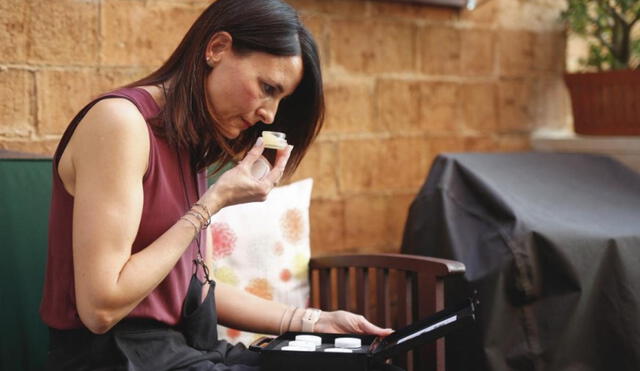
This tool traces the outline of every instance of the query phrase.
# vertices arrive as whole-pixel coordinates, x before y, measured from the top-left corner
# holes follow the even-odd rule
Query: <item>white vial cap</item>
[[[287,146],[286,135],[285,133],[272,131],[263,131],[262,136],[265,148],[276,149],[283,149]]]
[[[322,343],[322,338],[318,336],[312,335],[296,335],[295,340],[297,341],[301,341],[311,343],[319,347]]]
[[[340,338],[336,338],[334,344],[336,348],[357,348],[361,347],[361,339],[357,338],[347,337],[342,337]]]
[[[340,348],[328,348],[323,351],[327,352],[342,353],[352,353],[353,351],[352,349]]]
[[[285,346],[281,348],[281,350],[286,351],[315,351],[315,348],[305,347],[286,346]]]
[[[314,349],[316,348],[316,344],[310,342],[297,340],[293,340],[295,341],[289,341],[288,345],[290,346],[297,347],[308,347]]]

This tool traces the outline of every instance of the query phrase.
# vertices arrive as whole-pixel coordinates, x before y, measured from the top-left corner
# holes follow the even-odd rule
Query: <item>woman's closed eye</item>
[[[265,94],[269,96],[275,96],[277,89],[273,86],[269,84],[265,83],[262,83],[262,89]]]

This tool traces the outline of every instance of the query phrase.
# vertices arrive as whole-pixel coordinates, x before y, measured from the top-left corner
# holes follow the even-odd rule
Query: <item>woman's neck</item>
[[[146,85],[144,86],[139,86],[139,88],[146,90],[152,97],[156,103],[160,108],[164,107],[166,100],[165,94],[163,90],[162,86],[152,85]]]

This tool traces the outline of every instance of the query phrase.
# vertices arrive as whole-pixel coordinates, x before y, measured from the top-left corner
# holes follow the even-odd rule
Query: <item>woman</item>
[[[295,11],[280,0],[218,0],[206,9],[165,64],[146,78],[99,98],[87,105],[71,122],[55,154],[48,262],[41,314],[51,333],[49,364],[50,369],[146,369],[233,370],[256,369],[258,362],[254,353],[216,340],[216,314],[222,324],[261,333],[279,333],[287,330],[300,331],[389,334],[360,317],[344,311],[324,312],[294,308],[262,299],[223,284],[214,285],[202,260],[199,236],[212,214],[229,205],[263,200],[283,175],[292,173],[321,127],[324,106],[321,75],[315,41],[300,23]],[[286,132],[290,145],[276,154],[273,169],[260,180],[251,176],[251,166],[261,155],[264,147],[258,135],[265,128]],[[245,156],[235,167],[223,174],[213,186],[205,190],[204,171],[211,164],[221,164]]]

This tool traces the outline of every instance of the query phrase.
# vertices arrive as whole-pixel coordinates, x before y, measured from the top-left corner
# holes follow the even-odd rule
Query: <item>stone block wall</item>
[[[565,2],[554,0],[478,0],[479,7],[473,11],[374,0],[289,0],[298,9],[320,45],[327,96],[327,117],[324,129],[294,179],[314,176],[315,182],[311,211],[313,254],[344,252],[397,252],[408,207],[425,178],[434,157],[441,152],[470,151],[509,151],[529,149],[529,136],[535,130],[564,128],[570,121],[569,102],[562,80],[565,63],[566,37],[558,16]],[[0,2],[0,149],[51,154],[69,120],[91,97],[150,73],[168,56],[208,1],[198,0],[4,0]]]

